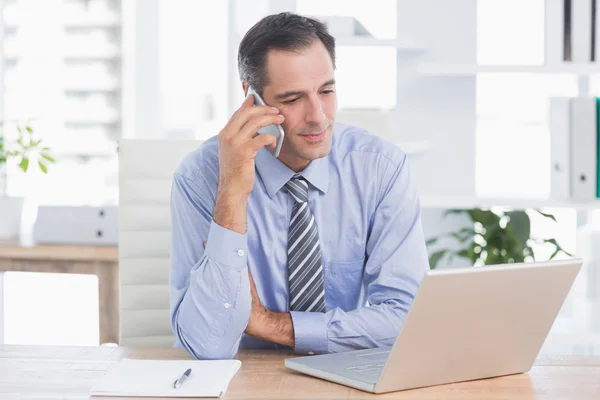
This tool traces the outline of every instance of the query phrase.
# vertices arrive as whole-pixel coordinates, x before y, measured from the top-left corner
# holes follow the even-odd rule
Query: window
[[[160,0],[159,40],[160,58],[159,73],[161,104],[161,120],[163,137],[177,139],[206,139],[217,134],[229,119],[227,107],[228,83],[227,65],[228,33],[228,1]]]
[[[4,71],[4,119],[9,120],[30,121],[34,130],[52,150],[58,162],[50,166],[47,177],[34,169],[26,175],[18,172],[16,165],[8,165],[8,195],[29,196],[42,204],[92,205],[117,203],[118,191],[116,142],[121,133],[120,96],[120,0],[9,0],[4,2],[3,19],[5,32],[4,57],[6,67]],[[4,132],[10,136],[10,127]]]

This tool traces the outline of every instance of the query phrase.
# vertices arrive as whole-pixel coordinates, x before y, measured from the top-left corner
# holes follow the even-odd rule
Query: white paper
[[[241,361],[237,360],[145,360],[123,359],[89,390],[91,396],[132,396],[155,397],[219,397],[224,394],[230,381],[237,372],[241,366]],[[173,388],[173,383],[189,368],[193,369],[190,375],[178,389]]]

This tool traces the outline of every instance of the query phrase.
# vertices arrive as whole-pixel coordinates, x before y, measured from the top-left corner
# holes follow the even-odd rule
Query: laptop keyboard
[[[385,362],[378,363],[364,364],[363,365],[348,367],[346,370],[362,374],[371,376],[380,375],[385,365]]]

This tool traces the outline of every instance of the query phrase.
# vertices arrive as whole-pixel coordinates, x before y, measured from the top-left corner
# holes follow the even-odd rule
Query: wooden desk
[[[461,399],[558,399],[600,400],[600,357],[594,356],[551,357],[541,356],[529,373],[469,382],[452,384],[379,395],[373,395],[330,382],[306,376],[286,369],[283,364],[284,357],[293,357],[292,353],[280,351],[242,350],[237,356],[242,362],[242,367],[230,384],[225,398],[239,399],[248,398],[295,399],[340,398]],[[57,398],[88,399],[88,390],[122,357],[144,359],[189,359],[188,355],[180,349],[133,349],[113,347],[69,347],[0,345],[0,398],[42,399]]]
[[[99,291],[99,335],[100,343],[118,343],[119,337],[118,282],[118,250],[114,247],[90,246],[42,245],[27,248],[13,243],[0,243],[0,272],[14,271],[25,272],[65,273],[78,274],[93,274],[98,277]]]

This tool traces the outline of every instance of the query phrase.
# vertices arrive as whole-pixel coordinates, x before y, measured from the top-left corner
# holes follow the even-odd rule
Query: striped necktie
[[[301,177],[295,175],[286,185],[287,190],[295,200],[289,229],[288,242],[288,254],[289,298],[291,311],[325,312],[325,302],[322,265],[317,226],[313,215],[308,206],[308,182]]]

